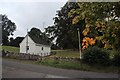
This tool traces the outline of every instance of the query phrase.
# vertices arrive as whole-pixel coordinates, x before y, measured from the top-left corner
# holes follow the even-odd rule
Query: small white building
[[[45,40],[40,37],[32,36],[29,34],[27,35],[26,35],[22,42],[20,44],[20,53],[33,54],[37,55],[44,56],[50,55],[51,49],[50,44]]]

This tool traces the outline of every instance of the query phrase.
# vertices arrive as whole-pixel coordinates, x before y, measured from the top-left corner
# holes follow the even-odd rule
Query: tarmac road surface
[[[106,73],[104,73],[90,72],[84,71],[73,70],[63,69],[50,67],[41,65],[29,64],[18,61],[16,61],[4,59],[2,61],[2,77],[5,78],[117,78],[119,77],[118,74]]]

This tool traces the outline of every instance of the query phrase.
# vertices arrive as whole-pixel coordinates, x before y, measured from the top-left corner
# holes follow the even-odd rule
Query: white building
[[[27,35],[26,35],[22,42],[20,44],[20,53],[33,54],[40,55],[41,56],[45,56],[50,55],[51,50],[50,45],[48,42],[41,38],[40,37],[32,36],[29,34]]]

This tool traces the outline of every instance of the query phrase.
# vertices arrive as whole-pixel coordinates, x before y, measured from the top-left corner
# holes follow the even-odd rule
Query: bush
[[[113,64],[116,66],[120,66],[120,51],[118,51],[114,56],[112,60]]]
[[[84,51],[82,56],[82,60],[84,63],[93,64],[104,65],[108,65],[110,61],[109,58],[109,54],[106,54],[108,53],[104,50],[100,48],[96,47],[90,47]]]

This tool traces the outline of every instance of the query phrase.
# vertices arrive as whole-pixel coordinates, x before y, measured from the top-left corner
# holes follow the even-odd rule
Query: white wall
[[[28,44],[29,48],[28,53],[32,54],[36,54],[41,56],[45,56],[50,55],[51,50],[50,46],[47,46],[40,44],[35,45],[37,44],[35,43],[34,42],[28,35]],[[20,53],[26,53],[26,42],[27,38],[25,36],[25,38],[20,44]],[[43,46],[43,51],[42,49]]]
[[[28,36],[28,44],[29,48],[28,53],[33,54],[35,50],[35,44],[33,40]],[[26,43],[27,37],[23,38],[25,39],[20,43],[20,53],[26,53]]]
[[[36,52],[41,56],[45,56],[50,55],[51,50],[49,46],[41,45],[38,46],[37,44],[36,48]],[[42,49],[43,46],[43,51]]]

